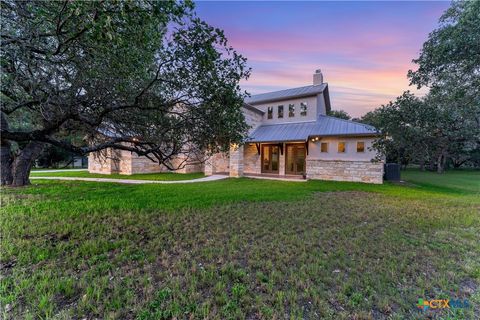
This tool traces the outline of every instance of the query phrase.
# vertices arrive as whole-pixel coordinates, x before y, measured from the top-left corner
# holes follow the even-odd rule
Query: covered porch
[[[306,174],[306,158],[308,154],[308,143],[305,141],[271,142],[262,142],[250,143],[244,153],[246,157],[245,161],[246,163],[245,174],[249,174],[280,177],[287,178],[305,178]],[[256,151],[256,155],[252,155],[252,151]],[[255,163],[247,163],[253,161]]]

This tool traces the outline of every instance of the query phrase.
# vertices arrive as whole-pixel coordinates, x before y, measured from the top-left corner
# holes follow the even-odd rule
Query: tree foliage
[[[327,112],[327,115],[341,119],[348,120],[352,119],[351,118],[351,117],[346,111],[342,110],[331,110]]]
[[[384,134],[373,144],[376,149],[387,155],[387,161],[393,161],[401,164],[418,163],[422,168],[426,165],[437,168],[438,172],[443,172],[448,159],[457,167],[472,158],[479,146],[480,133],[474,114],[469,113],[467,109],[460,107],[456,108],[444,97],[431,93],[423,98],[419,98],[409,92],[405,92],[404,94],[388,104],[366,114],[360,121],[373,125],[379,129]]]
[[[187,159],[204,150],[226,150],[231,142],[240,142],[245,136],[247,129],[241,110],[244,96],[238,84],[241,79],[249,76],[246,60],[229,46],[223,32],[206,24],[194,15],[192,2],[134,0],[109,2],[63,1],[1,1],[1,59],[2,173],[11,171],[13,185],[27,184],[29,167],[44,145],[49,144],[80,154],[110,148],[131,151],[170,167],[172,158],[182,154]],[[16,162],[23,154],[24,161],[25,167]],[[83,139],[69,139],[72,135]]]
[[[478,156],[480,148],[480,2],[476,1],[461,2],[453,2],[451,7],[441,16],[439,27],[430,34],[422,49],[419,58],[413,60],[418,66],[417,70],[408,72],[411,83],[419,88],[426,86],[430,89],[426,97],[418,98],[408,92],[388,104],[365,115],[361,121],[377,126],[384,134],[374,146],[385,153],[388,161],[397,161],[404,164],[412,162],[419,163],[422,167],[427,163],[432,169],[435,165],[441,173],[449,162],[455,166],[459,166],[467,162],[478,166]]]
[[[480,2],[476,1],[454,1],[452,4],[441,17],[439,21],[439,27],[429,34],[428,40],[424,43],[419,57],[412,61],[418,65],[418,70],[414,71],[409,71],[408,75],[412,83],[420,87],[427,86],[432,88],[453,85],[460,89],[475,89],[477,95],[480,87]]]

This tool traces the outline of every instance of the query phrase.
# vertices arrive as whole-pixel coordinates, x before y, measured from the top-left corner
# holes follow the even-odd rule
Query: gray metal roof
[[[376,135],[380,133],[373,127],[364,124],[328,116],[320,115],[316,121],[303,122],[297,123],[290,123],[263,125],[257,128],[250,136],[247,141],[250,142],[270,142],[293,141],[305,141],[312,136],[361,136]]]
[[[254,95],[245,99],[245,102],[249,104],[255,104],[260,103],[271,102],[285,99],[296,98],[314,95],[318,94],[324,91],[327,87],[327,83],[324,83],[320,85],[311,85],[302,87],[294,88],[283,90]]]

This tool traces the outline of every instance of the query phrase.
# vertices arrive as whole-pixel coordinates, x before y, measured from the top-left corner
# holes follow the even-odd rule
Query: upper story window
[[[267,112],[267,117],[268,119],[272,119],[273,117],[273,107],[268,107]]]
[[[338,142],[338,153],[345,153],[346,149],[346,143],[344,142]]]
[[[284,114],[284,107],[283,105],[279,105],[278,108],[278,118],[283,118]]]
[[[363,142],[357,142],[357,152],[359,153],[363,153],[365,150],[365,143]]]
[[[301,102],[300,107],[300,115],[302,116],[306,116],[307,114],[307,103],[305,102]]]
[[[294,117],[295,115],[295,105],[293,104],[289,104],[289,117]]]
[[[326,142],[322,142],[321,145],[321,152],[323,153],[327,153],[328,151],[328,143]]]

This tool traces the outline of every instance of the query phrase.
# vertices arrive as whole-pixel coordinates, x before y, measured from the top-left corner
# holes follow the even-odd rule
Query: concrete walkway
[[[247,174],[243,177],[255,179],[272,180],[278,181],[297,182],[307,182],[307,180],[302,178],[303,177],[291,176],[283,176],[263,175],[251,174]]]
[[[212,175],[207,177],[189,180],[176,180],[172,181],[152,180],[144,180],[122,179],[100,178],[93,178],[71,177],[50,177],[30,176],[30,179],[60,180],[73,181],[103,182],[119,183],[126,184],[168,184],[191,183],[204,182],[215,181],[225,179],[229,177],[225,175]]]
[[[35,173],[47,173],[64,172],[73,172],[86,171],[89,169],[49,169],[47,170],[33,170],[30,172]]]

